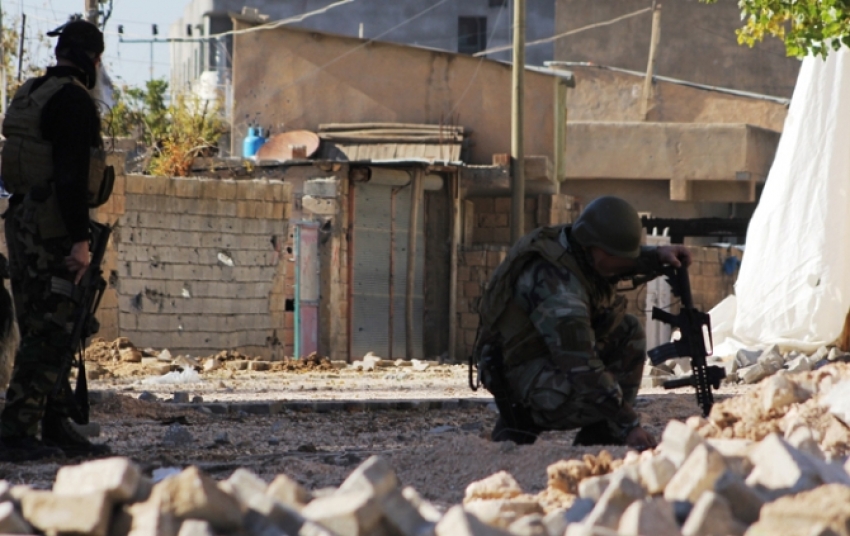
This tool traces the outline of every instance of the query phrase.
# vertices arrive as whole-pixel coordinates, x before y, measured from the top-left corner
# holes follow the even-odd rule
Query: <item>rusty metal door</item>
[[[309,355],[318,350],[318,318],[320,295],[320,271],[318,249],[318,233],[319,227],[317,222],[302,221],[296,223],[295,232],[296,263],[295,282],[295,326],[294,357],[298,358]]]
[[[351,359],[359,359],[370,351],[382,357],[403,358],[405,354],[405,299],[407,279],[407,249],[410,220],[410,187],[397,188],[394,202],[392,202],[394,186],[359,182],[354,189],[354,250],[353,254]],[[424,210],[420,210],[416,227],[418,235],[413,303],[414,309],[414,357],[423,358],[424,279],[425,253],[424,224]],[[393,297],[390,308],[390,293]]]

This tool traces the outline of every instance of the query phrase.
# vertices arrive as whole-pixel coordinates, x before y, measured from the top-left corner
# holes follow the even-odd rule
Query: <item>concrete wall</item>
[[[652,100],[648,116],[649,121],[696,123],[744,123],[779,132],[783,130],[788,105],[782,102],[743,97],[714,91],[709,91],[670,82],[657,81],[653,86]],[[597,67],[564,67],[575,73],[576,87],[568,92],[569,121],[609,121],[620,122],[641,120],[640,113],[644,77],[631,74],[607,70]]]
[[[669,0],[662,2],[660,41],[656,66],[656,74],[699,83],[785,97],[791,97],[800,65],[798,60],[786,57],[784,46],[778,39],[770,38],[752,49],[738,45],[735,31],[741,24],[738,0],[720,0],[711,6],[694,0]],[[647,13],[611,25],[597,28],[558,40],[555,47],[555,60],[587,62],[645,72],[649,49],[652,15]],[[556,0],[556,32],[560,33],[627,14],[651,6],[646,0]]]
[[[104,336],[122,335],[130,338],[138,347],[168,348],[171,352],[201,355],[233,347],[250,354],[282,357],[281,339],[285,324],[285,264],[281,248],[287,235],[291,204],[291,186],[282,182],[158,177],[132,175],[127,177],[122,196],[117,190],[110,203],[99,210],[100,219],[117,225],[108,261],[110,290],[101,312]]]
[[[509,65],[467,56],[384,43],[372,43],[364,47],[362,40],[291,29],[279,29],[236,36],[234,55],[235,118],[234,141],[243,139],[249,121],[257,120],[275,131],[301,129],[315,130],[320,124],[369,121],[411,123],[456,123],[471,131],[469,163],[490,164],[493,153],[507,153],[510,149],[510,93],[511,69]],[[552,156],[554,76],[529,71],[526,80],[526,154]]]
[[[429,10],[434,4],[433,0],[404,0],[391,2],[356,2],[333,9],[322,15],[314,16],[292,26],[355,37],[359,34],[360,24],[364,23],[364,37],[454,52],[458,51],[458,17],[486,17],[489,48],[510,44],[511,3],[506,1],[504,7],[492,7],[489,0],[465,0],[461,2],[448,2]],[[185,7],[183,17],[171,25],[169,37],[186,37],[185,24],[203,27],[207,36],[233,28],[227,12],[240,13],[245,4],[244,0],[194,0]],[[212,58],[209,43],[171,43],[172,87],[183,87],[197,77],[197,73],[212,68],[213,63],[208,61],[203,65],[196,64],[200,48],[206,48],[205,56],[208,60]],[[292,17],[327,6],[334,0],[254,0],[248,4],[274,20]],[[549,37],[555,32],[555,0],[536,0],[527,4],[527,32],[529,41]],[[527,62],[538,66],[554,58],[554,45],[548,44],[527,49]],[[491,59],[509,61],[510,52],[491,54]],[[420,13],[424,13],[407,24],[401,24]]]

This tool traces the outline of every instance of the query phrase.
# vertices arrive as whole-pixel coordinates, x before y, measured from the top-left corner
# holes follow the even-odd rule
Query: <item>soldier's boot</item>
[[[607,422],[602,421],[588,425],[583,426],[577,434],[572,445],[577,446],[614,445],[624,445],[623,441],[615,437],[610,431]]]
[[[497,442],[508,441],[512,441],[518,445],[526,445],[533,444],[536,440],[540,431],[532,427],[519,428],[509,427],[504,418],[500,415],[492,432],[491,437],[492,441]]]
[[[0,462],[16,462],[35,461],[53,459],[65,459],[64,451],[55,447],[48,446],[34,437],[26,436],[13,436],[0,438]]]
[[[45,445],[61,449],[67,457],[99,457],[111,454],[111,448],[104,444],[95,444],[91,442],[74,428],[68,418],[47,411],[42,421],[42,439]]]

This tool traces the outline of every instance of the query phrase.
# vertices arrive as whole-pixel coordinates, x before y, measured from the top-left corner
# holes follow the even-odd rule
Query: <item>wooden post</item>
[[[850,351],[850,312],[845,318],[843,330],[839,338],[837,345],[841,351],[846,352]]]
[[[511,222],[511,242],[515,244],[524,233],[524,211],[525,189],[524,162],[524,81],[525,59],[525,0],[514,0],[513,58],[512,77],[512,112],[511,163],[512,189]]]
[[[414,174],[411,192],[411,199],[410,220],[408,232],[408,245],[405,313],[406,317],[406,359],[410,360],[415,358],[414,349],[414,302],[416,267],[417,235],[417,226],[422,194],[423,170],[419,167]]]
[[[661,5],[653,3],[653,11],[651,37],[650,48],[647,70],[644,82],[640,112],[640,120],[645,121],[647,118],[652,97],[652,83],[654,72],[658,45],[660,38],[661,10]]]
[[[98,0],[86,0],[86,20],[91,23],[97,26],[99,25],[99,11]]]
[[[450,187],[452,206],[452,222],[450,247],[449,318],[449,344],[448,353],[450,362],[458,362],[457,355],[457,333],[458,329],[457,312],[458,274],[459,248],[462,223],[461,218],[461,199],[459,191],[460,170],[456,169],[452,175]]]
[[[23,58],[25,38],[26,24],[26,13],[22,14],[21,31],[19,41],[18,58],[17,81],[20,82],[22,78],[22,72]]]
[[[566,104],[567,86],[561,78],[555,77],[554,135],[554,158],[555,180],[556,192],[560,193],[560,183],[564,180],[566,173],[566,151],[567,109]]]

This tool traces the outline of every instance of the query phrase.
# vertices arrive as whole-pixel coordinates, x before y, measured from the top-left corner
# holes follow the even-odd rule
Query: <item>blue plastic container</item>
[[[255,127],[249,127],[247,136],[243,139],[243,158],[250,158],[255,156],[260,147],[267,141],[261,136],[260,129]]]

